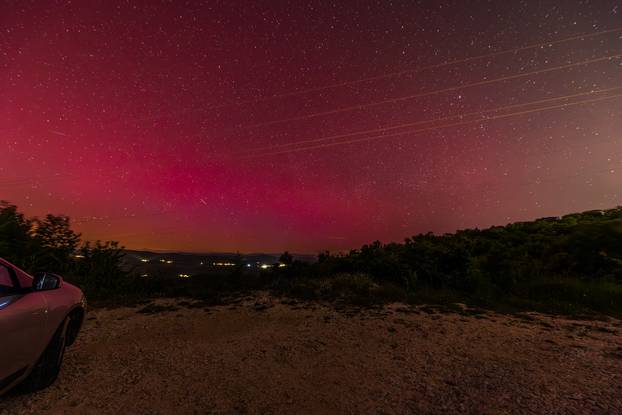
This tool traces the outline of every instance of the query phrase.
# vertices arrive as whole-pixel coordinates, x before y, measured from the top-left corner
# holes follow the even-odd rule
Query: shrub
[[[123,248],[119,247],[118,242],[103,242],[97,241],[93,244],[86,242],[79,250],[80,258],[76,263],[75,272],[77,276],[76,283],[84,290],[86,294],[95,298],[118,296],[128,292],[132,282],[129,277],[129,272],[123,269],[122,262],[124,255]]]

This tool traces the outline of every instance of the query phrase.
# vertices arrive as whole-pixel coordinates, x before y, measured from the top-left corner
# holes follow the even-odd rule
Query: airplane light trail
[[[279,148],[295,146],[303,144],[314,143],[333,140],[339,138],[343,138],[365,134],[388,131],[436,122],[482,114],[490,112],[496,112],[509,109],[568,99],[614,91],[622,88],[622,87],[617,87],[595,90],[583,93],[572,94],[516,104],[509,105],[461,114],[456,114],[438,118],[408,123],[404,123],[396,125],[365,130],[357,131],[349,133],[333,135],[325,137],[303,140],[254,148],[246,150],[245,153],[252,153]]]
[[[552,110],[587,104],[622,97],[622,94],[615,95],[572,103],[568,103],[550,106],[495,116],[486,117],[479,119],[472,120],[453,123],[408,131],[384,135],[374,136],[357,139],[320,144],[316,145],[259,154],[248,156],[242,158],[255,158],[267,156],[271,156],[331,147],[368,141],[426,132],[431,131],[476,123],[487,122],[495,120]]]
[[[446,62],[398,71],[386,73],[374,76],[320,86],[286,92],[259,98],[243,100],[206,107],[200,110],[209,110],[225,108],[235,106],[260,103],[266,101],[296,96],[337,88],[375,81],[399,76],[411,73],[418,73],[449,66],[461,64],[484,59],[496,57],[508,54],[512,54],[537,48],[548,47],[578,40],[583,40],[597,37],[622,31],[622,27],[618,27],[610,29],[589,33],[579,34],[564,38],[555,40],[534,43],[527,45],[479,55],[458,59],[450,60]],[[244,128],[251,128],[254,126],[247,126]]]
[[[242,126],[242,128],[253,128],[262,127],[294,121],[304,120],[356,110],[360,110],[382,105],[399,102],[450,92],[460,91],[459,90],[498,83],[522,78],[581,66],[621,58],[622,54],[615,54],[606,56],[563,65],[496,78],[440,89],[399,97],[379,101],[370,103],[362,104],[298,116]]]

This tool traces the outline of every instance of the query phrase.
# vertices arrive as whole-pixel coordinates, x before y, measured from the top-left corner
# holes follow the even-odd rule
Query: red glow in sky
[[[0,7],[0,199],[9,200],[30,215],[67,213],[86,239],[114,239],[131,248],[201,251],[280,251],[311,252],[348,249],[376,239],[387,242],[422,232],[446,232],[468,227],[481,227],[620,204],[622,107],[622,46],[621,13],[615,0],[588,7],[581,2],[473,2],[433,0],[416,2],[311,2],[295,5],[247,2],[5,2]],[[465,61],[460,60],[540,43],[537,47]],[[438,119],[433,123],[386,130],[378,129]],[[505,107],[501,112],[467,115]],[[575,35],[597,33],[582,39]]]

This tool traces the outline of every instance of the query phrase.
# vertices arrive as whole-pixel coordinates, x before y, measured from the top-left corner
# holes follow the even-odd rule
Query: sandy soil
[[[139,314],[142,307],[92,310],[77,343],[67,352],[62,372],[54,386],[35,394],[0,397],[0,414],[220,414],[249,413],[255,414],[440,413],[509,414],[519,413],[576,414],[622,414],[622,321],[576,321],[539,315],[507,316],[491,313],[477,315],[437,312],[429,308],[392,305],[380,310],[356,312],[315,304],[286,303],[263,296],[224,306],[190,308],[180,300],[158,301],[166,311],[151,307]]]

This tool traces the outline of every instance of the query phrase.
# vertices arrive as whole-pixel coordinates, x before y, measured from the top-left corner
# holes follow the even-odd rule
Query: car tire
[[[43,389],[51,385],[56,379],[60,371],[66,345],[68,328],[70,320],[67,316],[61,324],[55,333],[51,341],[46,348],[38,361],[29,375],[20,386],[23,392],[29,393]]]

